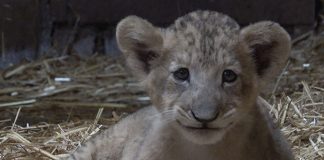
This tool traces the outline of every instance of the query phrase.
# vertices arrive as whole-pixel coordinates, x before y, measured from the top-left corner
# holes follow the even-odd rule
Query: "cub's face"
[[[120,22],[117,27],[117,39],[120,49],[124,54],[128,64],[135,74],[146,86],[154,105],[160,112],[161,121],[172,126],[184,136],[196,144],[210,144],[215,143],[241,119],[247,117],[250,110],[254,108],[258,92],[281,68],[287,59],[290,48],[290,41],[289,36],[278,24],[271,22],[260,22],[240,29],[236,22],[227,16],[216,12],[202,11],[196,11],[177,19],[173,25],[164,29],[157,28],[145,20],[134,16],[127,17]]]

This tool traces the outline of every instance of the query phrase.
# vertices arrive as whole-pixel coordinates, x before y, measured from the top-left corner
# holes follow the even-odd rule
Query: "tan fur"
[[[142,109],[126,118],[117,124],[87,142],[72,155],[69,159],[147,160],[292,160],[293,158],[288,145],[280,133],[279,129],[275,128],[265,108],[264,102],[258,95],[281,69],[286,61],[290,50],[290,39],[285,30],[275,23],[267,21],[256,23],[241,29],[235,21],[226,15],[210,11],[196,11],[177,19],[174,24],[167,28],[157,28],[147,21],[135,16],[131,16],[124,19],[118,24],[116,34],[119,47],[124,54],[129,67],[140,80],[146,88],[152,100],[153,106]],[[175,78],[173,73],[180,68],[188,68],[190,75],[187,81],[180,81]],[[222,80],[223,70],[233,70],[238,76],[236,81],[229,83]],[[198,120],[198,118],[205,118],[216,117],[208,122]]]

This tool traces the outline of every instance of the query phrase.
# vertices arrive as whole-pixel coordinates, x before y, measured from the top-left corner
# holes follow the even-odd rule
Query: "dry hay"
[[[1,128],[0,133],[0,159],[41,159],[47,157],[57,160],[58,154],[63,154],[76,148],[80,143],[96,132],[101,128],[106,128],[111,124],[119,120],[121,112],[132,112],[140,106],[149,104],[149,99],[145,93],[135,80],[124,69],[123,64],[116,59],[100,56],[95,56],[85,60],[70,56],[40,60],[36,62],[24,64],[3,71],[0,86],[0,116],[0,124]],[[100,116],[103,111],[106,111],[105,116]],[[98,112],[97,120],[92,122]],[[97,125],[98,121],[105,126]]]
[[[102,56],[95,56],[85,60],[70,56],[40,60],[36,62],[23,64],[3,71],[0,86],[0,159],[58,159],[75,150],[80,144],[99,131],[107,128],[128,113],[135,111],[140,106],[149,105],[149,99],[138,84],[125,70],[122,64],[118,60]],[[321,53],[324,48],[323,35],[316,36],[309,35],[307,39],[296,42],[290,61],[278,80],[271,95],[266,98],[269,102],[269,111],[280,128],[291,143],[297,160],[314,160],[324,159],[324,116],[324,89],[322,65],[324,57]]]

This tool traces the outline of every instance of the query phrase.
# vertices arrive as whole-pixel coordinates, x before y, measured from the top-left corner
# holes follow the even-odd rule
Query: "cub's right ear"
[[[256,72],[260,80],[259,83],[260,88],[266,87],[269,82],[274,79],[284,66],[289,56],[291,48],[290,36],[280,25],[274,22],[269,21],[257,22],[259,23],[252,24],[242,29],[240,35],[240,41],[248,47],[250,51],[249,55],[254,59],[255,64],[256,68]]]
[[[145,78],[150,72],[153,67],[154,62],[161,56],[161,52],[163,44],[163,39],[161,35],[160,30],[147,21],[143,19],[136,16],[129,16],[120,21],[117,26],[116,33],[117,42],[120,49],[123,53],[126,59],[127,63],[134,73],[140,80],[144,80]]]

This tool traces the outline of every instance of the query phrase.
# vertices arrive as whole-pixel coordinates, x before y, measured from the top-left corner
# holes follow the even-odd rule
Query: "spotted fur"
[[[69,159],[136,160],[194,160],[198,159],[211,160],[294,160],[289,147],[277,128],[272,123],[271,119],[265,109],[267,103],[258,95],[281,69],[287,60],[290,50],[290,39],[285,30],[276,23],[268,21],[260,22],[242,28],[231,18],[221,13],[210,11],[195,11],[177,19],[174,24],[167,28],[157,28],[144,19],[134,16],[125,17],[118,25],[116,34],[119,47],[123,53],[130,68],[147,90],[152,100],[153,106],[142,109],[126,118],[109,129],[91,139],[71,155]],[[189,70],[189,76],[184,80],[176,79],[175,74],[181,67]],[[233,82],[224,81],[224,70],[233,71],[237,77]]]

